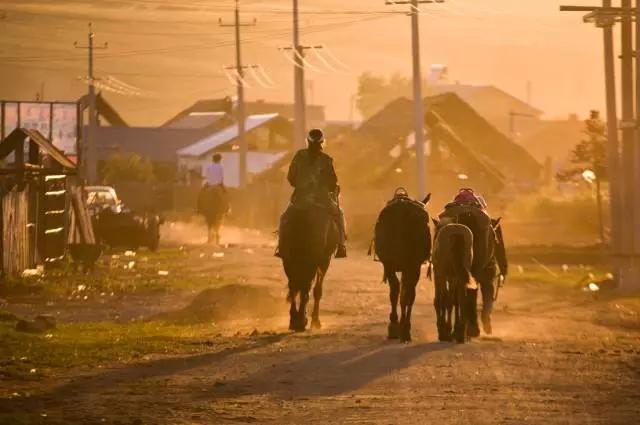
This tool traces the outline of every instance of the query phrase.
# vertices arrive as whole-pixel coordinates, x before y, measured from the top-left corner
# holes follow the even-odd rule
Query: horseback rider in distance
[[[335,258],[346,258],[346,225],[343,211],[339,208],[338,197],[339,188],[332,157],[323,152],[324,134],[321,129],[313,129],[308,133],[307,140],[308,147],[300,150],[296,153],[290,165],[287,176],[288,181],[294,189],[291,199],[291,203],[281,218],[280,225],[280,247],[282,240],[282,231],[287,222],[289,211],[293,208],[326,208],[333,218],[339,233],[339,242]],[[275,255],[279,256],[279,248]]]

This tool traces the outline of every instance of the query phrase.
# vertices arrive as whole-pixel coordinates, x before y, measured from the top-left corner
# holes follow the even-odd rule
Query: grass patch
[[[195,290],[202,289],[223,281],[220,276],[204,273],[190,272],[192,268],[184,266],[194,253],[184,249],[163,249],[157,252],[140,251],[134,256],[127,256],[122,252],[106,252],[98,262],[94,273],[88,274],[73,271],[70,263],[65,264],[54,270],[47,271],[45,276],[6,280],[0,287],[0,297],[14,298],[34,296],[49,300],[58,298],[77,299],[114,296],[111,294],[148,293],[178,290]],[[163,276],[158,272],[169,272]]]
[[[556,266],[552,265],[544,267],[538,264],[533,263],[513,264],[510,267],[510,274],[507,281],[519,283],[534,283],[546,285],[554,285],[559,287],[570,288],[576,287],[585,282],[594,281],[605,279],[610,270],[604,267],[598,266],[599,267],[587,266],[581,267],[573,265],[569,266],[567,270],[563,270],[562,266]],[[593,273],[593,280],[588,277]]]
[[[209,347],[217,333],[216,328],[210,324],[187,326],[179,326],[158,322],[116,324],[111,322],[68,324],[60,324],[56,330],[46,334],[35,335],[16,332],[13,328],[13,323],[0,322],[0,360],[0,379],[38,380],[46,376],[52,376],[61,369],[80,367],[96,367],[116,363],[121,364],[144,359],[149,355],[187,354],[201,352]]]

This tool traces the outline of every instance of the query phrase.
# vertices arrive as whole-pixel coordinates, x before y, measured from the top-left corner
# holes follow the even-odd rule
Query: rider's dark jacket
[[[307,148],[298,151],[295,155],[290,165],[287,177],[289,182],[294,188],[294,192],[292,196],[292,203],[298,205],[308,205],[315,204],[330,205],[332,201],[332,194],[336,193],[337,185],[337,178],[333,164],[333,159],[328,155],[320,150],[311,150]]]

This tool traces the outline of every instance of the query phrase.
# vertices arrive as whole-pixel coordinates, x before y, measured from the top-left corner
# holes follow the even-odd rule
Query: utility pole
[[[299,149],[305,147],[306,133],[306,101],[304,73],[305,63],[305,51],[311,49],[323,49],[322,45],[301,45],[298,34],[297,5],[297,0],[294,0],[294,46],[280,47],[280,50],[290,50],[293,52],[294,74],[294,147]]]
[[[241,23],[240,19],[239,0],[235,1],[235,20],[234,24],[224,24],[221,19],[218,24],[222,27],[235,27],[236,57],[236,64],[235,68],[236,72],[237,90],[238,101],[237,112],[238,138],[240,146],[239,161],[239,183],[240,189],[245,189],[247,184],[247,162],[248,146],[245,134],[246,117],[244,95],[244,68],[242,64],[240,27],[247,26],[256,26],[256,21],[249,23]]]
[[[635,53],[636,75],[636,97],[635,134],[636,138],[635,142],[634,163],[635,168],[633,178],[636,183],[640,182],[640,0],[636,0],[635,17],[635,28],[636,40]],[[635,268],[639,274],[635,276],[640,276],[640,195],[635,194],[634,203],[634,210],[635,214],[634,223],[635,225],[633,234],[635,250],[634,254]]]
[[[96,104],[94,68],[94,50],[102,50],[108,48],[108,43],[105,42],[103,46],[94,46],[94,39],[95,35],[92,29],[92,22],[89,23],[88,42],[87,46],[80,46],[76,41],[73,46],[78,49],[86,49],[88,52],[88,78],[89,118],[89,124],[87,134],[83,144],[84,164],[84,168],[85,178],[89,184],[95,184],[97,181],[97,150],[95,136],[96,138],[97,117]]]
[[[298,0],[293,0],[293,44],[292,49],[294,52],[294,146],[298,148],[304,147],[304,143],[306,130],[306,104],[304,88],[304,50],[300,44],[299,27],[299,13]]]
[[[603,29],[604,43],[605,79],[607,114],[608,162],[609,191],[611,218],[611,232],[610,243],[615,263],[621,252],[621,226],[623,222],[622,213],[620,175],[619,169],[620,165],[617,105],[615,74],[614,40],[613,27],[615,23],[615,18],[609,17],[602,17],[595,23]],[[603,0],[603,7],[611,7],[612,0]]]
[[[612,0],[603,0],[602,7],[582,6],[561,6],[560,11],[571,11],[590,12],[583,18],[586,23],[593,22],[604,31],[604,52],[607,117],[608,161],[611,219],[611,236],[610,247],[615,275],[621,288],[626,289],[636,286],[640,273],[633,250],[633,236],[639,223],[633,219],[635,211],[640,212],[629,198],[638,201],[638,197],[633,197],[633,175],[639,172],[640,161],[628,161],[628,157],[621,158],[618,131],[613,28],[616,22],[623,22],[622,42],[622,111],[623,117],[620,127],[623,131],[623,155],[630,150],[633,155],[633,144],[634,130],[638,121],[634,122],[633,109],[633,46],[631,24],[632,13],[630,0],[623,0],[623,7],[611,7]],[[631,232],[622,230],[632,228]]]
[[[412,40],[413,76],[414,118],[415,145],[416,155],[417,189],[418,198],[422,199],[426,194],[426,173],[424,125],[425,114],[424,101],[422,94],[422,81],[420,53],[419,14],[419,4],[432,3],[443,3],[444,0],[408,0],[401,1],[387,0],[385,5],[410,5],[410,10],[409,14],[411,18]]]

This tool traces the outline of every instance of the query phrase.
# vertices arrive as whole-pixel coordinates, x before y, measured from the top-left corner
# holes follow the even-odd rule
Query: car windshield
[[[100,205],[115,206],[117,205],[117,201],[113,194],[109,191],[92,191],[87,193],[87,201],[89,205]]]

